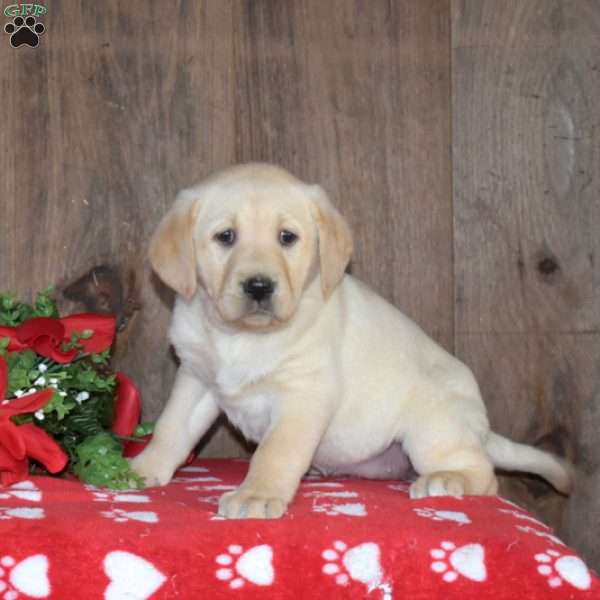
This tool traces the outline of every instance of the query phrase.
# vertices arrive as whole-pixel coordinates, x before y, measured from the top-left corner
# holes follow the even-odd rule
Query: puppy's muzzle
[[[259,303],[266,300],[269,300],[275,291],[275,282],[271,279],[267,277],[258,275],[247,279],[241,284],[245,295],[251,299]]]

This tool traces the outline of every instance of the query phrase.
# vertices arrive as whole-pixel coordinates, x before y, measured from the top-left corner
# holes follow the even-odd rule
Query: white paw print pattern
[[[536,525],[547,530],[550,529],[548,526],[531,516],[525,513],[521,512],[517,510],[505,509],[497,509],[498,511],[506,514],[510,514],[516,518],[521,520],[525,520],[535,524]]]
[[[561,546],[565,546],[564,542],[555,536],[551,534],[544,531],[541,531],[533,527],[516,525],[516,529],[524,533],[530,533],[547,540],[553,543]]]
[[[447,511],[443,510],[441,511],[430,508],[413,508],[414,512],[421,517],[428,518],[435,521],[452,521],[461,524],[470,524],[471,522],[470,518],[465,513],[456,511]]]
[[[209,471],[210,470],[206,467],[196,466],[187,466],[185,467],[179,468],[178,473],[208,473]]]
[[[141,557],[125,551],[112,551],[105,556],[103,563],[104,571],[110,582],[104,593],[104,600],[147,600],[163,585],[167,578],[153,564]]]
[[[336,482],[320,482],[316,481],[310,482],[303,481],[301,484],[301,488],[313,488],[317,487],[322,488],[344,488],[343,484]]]
[[[198,498],[198,501],[205,504],[209,504],[211,505],[218,506],[221,495],[213,495],[211,496],[202,496]]]
[[[409,491],[410,486],[409,484],[401,483],[398,483],[394,484],[389,484],[387,487],[392,490],[404,493],[408,493]]]
[[[131,521],[135,521],[147,523],[157,523],[159,520],[158,516],[155,512],[149,511],[126,511],[122,509],[113,509],[115,510],[101,512],[102,516],[113,520],[117,523],[123,523]]]
[[[32,502],[41,502],[42,498],[42,493],[32,481],[23,481],[14,484],[0,493],[0,499],[5,499],[16,498]]]
[[[16,507],[12,508],[4,507],[0,507],[0,520],[7,520],[15,518],[30,520],[35,519],[41,519],[45,518],[45,513],[43,509],[38,507]]]
[[[150,503],[150,497],[146,495],[132,492],[121,492],[102,490],[93,486],[85,486],[93,495],[93,500],[97,502],[118,503]]]
[[[218,482],[222,479],[211,475],[208,468],[197,466],[187,466],[189,467],[184,467],[178,470],[176,477],[174,477],[172,481],[176,483],[209,482]],[[201,473],[204,475],[196,475]]]
[[[213,476],[198,476],[196,477],[175,477],[171,480],[173,484],[174,483],[196,483],[215,482],[219,482],[223,480]]]
[[[357,581],[367,586],[369,592],[379,588],[383,593],[384,600],[391,600],[391,585],[383,581],[384,575],[380,561],[380,548],[375,542],[366,542],[349,548],[345,542],[338,540],[331,545],[334,547],[323,550],[322,557],[326,561],[322,569],[323,573],[334,578],[337,585],[346,586],[352,581]]]
[[[557,588],[565,581],[577,589],[585,591],[591,588],[591,576],[585,564],[579,557],[572,555],[561,555],[561,553],[552,549],[548,549],[543,553],[536,554],[534,558],[538,564],[537,570],[542,575],[547,578],[548,585],[552,588]]]
[[[7,555],[0,557],[0,599],[5,600],[16,600],[21,594],[33,598],[45,598],[49,597],[51,589],[47,574],[48,570],[48,558],[44,555],[38,553],[18,562],[12,557]]]
[[[326,502],[321,502],[321,499],[329,500],[334,499],[352,499],[360,497],[357,492],[348,490],[337,490],[331,491],[319,490],[303,492],[303,497],[314,498],[313,502],[312,511],[318,513],[324,513],[329,516],[337,516],[341,515],[346,516],[363,517],[367,516],[367,510],[365,504],[358,502],[340,503]],[[324,486],[330,488],[335,488],[344,487],[339,484],[324,482],[320,484],[303,484],[308,487]]]
[[[271,586],[274,580],[274,571],[272,563],[273,553],[271,546],[265,544],[252,547],[245,551],[241,545],[233,544],[227,547],[227,551],[217,556],[215,560],[220,567],[216,571],[215,575],[218,580],[229,583],[230,589],[240,589],[248,582],[258,586]]]
[[[487,577],[487,572],[485,564],[485,554],[483,546],[479,544],[468,544],[461,547],[457,548],[455,544],[449,541],[442,541],[439,548],[434,548],[430,552],[431,557],[435,560],[431,563],[431,568],[434,572],[442,575],[442,579],[447,583],[451,583],[457,580],[461,576],[472,581],[479,582],[485,581]]]
[[[361,503],[351,503],[339,504],[324,503],[313,505],[312,510],[316,513],[324,513],[329,516],[341,516],[366,517],[367,513],[366,506]]]
[[[239,486],[234,485],[220,484],[214,484],[216,485],[198,486],[193,486],[187,487],[184,489],[191,491],[230,491],[235,489]]]
[[[309,498],[311,497],[319,499],[320,498],[332,498],[341,499],[358,498],[359,494],[353,491],[313,491],[304,493],[303,496]]]
[[[218,506],[221,495],[224,492],[235,490],[238,486],[234,485],[220,484],[213,484],[201,486],[197,485],[184,487],[186,491],[199,492],[202,494],[197,497],[198,502],[215,506]],[[209,519],[212,520],[223,520],[226,518],[216,514]],[[219,492],[218,496],[214,494],[203,495],[207,492]]]

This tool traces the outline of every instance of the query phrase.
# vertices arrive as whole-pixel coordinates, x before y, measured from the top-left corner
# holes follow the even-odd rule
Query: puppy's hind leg
[[[483,447],[477,438],[471,431],[458,429],[451,433],[446,429],[440,437],[434,428],[407,436],[404,442],[404,448],[419,476],[410,488],[410,498],[417,499],[432,496],[454,496],[459,497],[466,494],[475,495],[494,495],[498,488],[493,465]]]

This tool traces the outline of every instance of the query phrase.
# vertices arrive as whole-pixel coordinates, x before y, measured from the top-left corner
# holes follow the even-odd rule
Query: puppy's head
[[[221,319],[230,325],[253,329],[272,328],[286,322],[294,315],[303,292],[311,281],[320,273],[323,296],[327,299],[343,276],[352,251],[352,241],[350,231],[344,219],[332,205],[320,187],[303,183],[282,169],[264,164],[250,164],[238,166],[216,174],[195,187],[180,192],[172,208],[159,225],[150,243],[150,259],[154,269],[164,282],[187,300],[193,298],[199,285],[203,287]]]

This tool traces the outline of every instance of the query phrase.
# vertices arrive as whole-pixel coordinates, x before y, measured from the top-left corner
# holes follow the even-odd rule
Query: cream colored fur
[[[252,164],[230,168],[181,193],[151,241],[150,258],[159,276],[178,293],[169,336],[181,362],[174,388],[148,447],[132,464],[150,485],[164,485],[221,412],[249,439],[259,443],[242,486],[220,498],[219,512],[229,518],[281,517],[296,491],[301,477],[312,466],[322,472],[353,474],[377,478],[403,477],[408,471],[407,455],[419,476],[409,489],[413,499],[434,495],[495,494],[497,487],[493,464],[506,469],[524,469],[545,476],[557,489],[568,493],[572,482],[569,466],[554,456],[491,433],[478,386],[470,370],[433,341],[413,322],[354,277],[344,273],[353,248],[349,227],[318,186],[306,185],[283,170],[270,165]],[[262,308],[243,294],[243,282],[254,275],[267,275],[277,284],[271,303]],[[215,236],[228,228],[237,233],[234,245],[224,247]],[[288,247],[279,243],[281,230],[296,232],[299,241]]]

